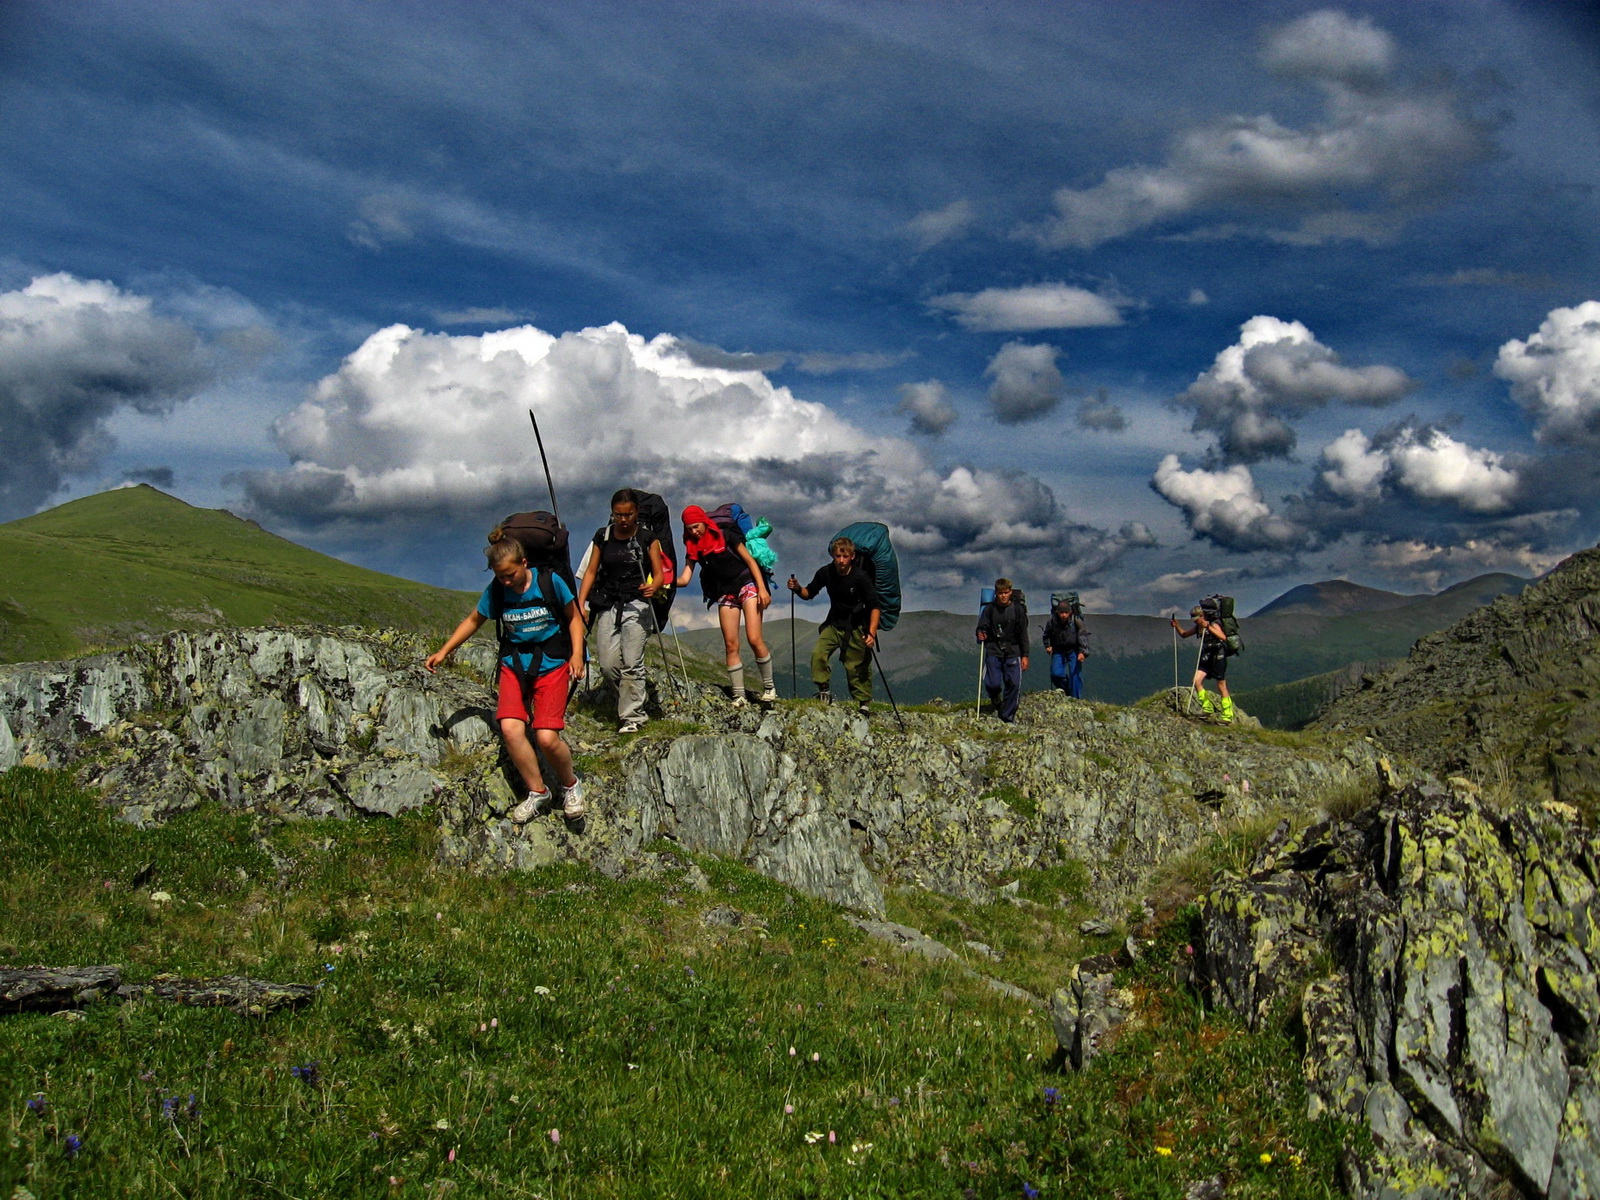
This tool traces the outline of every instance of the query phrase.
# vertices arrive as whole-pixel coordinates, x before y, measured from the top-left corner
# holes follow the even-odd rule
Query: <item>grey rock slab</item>
[[[444,788],[444,783],[437,775],[418,764],[403,760],[392,763],[382,763],[362,768],[352,775],[346,785],[352,804],[363,812],[393,816],[431,803]]]

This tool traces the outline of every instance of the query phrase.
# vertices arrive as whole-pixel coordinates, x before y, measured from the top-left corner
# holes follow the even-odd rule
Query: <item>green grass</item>
[[[470,609],[474,597],[363,569],[299,546],[223,511],[197,509],[145,485],[91,496],[0,527],[0,662],[58,658],[125,644],[140,636],[176,629],[306,622],[394,627],[444,638]]]
[[[116,824],[62,775],[18,768],[0,777],[0,947],[7,962],[121,963],[127,977],[234,972],[324,985],[313,1007],[262,1019],[151,1002],[90,1008],[77,1021],[45,1014],[0,1016],[0,1196],[24,1185],[34,1196],[842,1196],[1016,1195],[1180,1197],[1190,1180],[1222,1173],[1232,1196],[1332,1197],[1342,1129],[1304,1122],[1298,1051],[1285,1027],[1254,1034],[1204,1013],[1170,978],[1191,932],[1180,917],[1124,983],[1139,996],[1141,1020],[1083,1077],[1058,1073],[1048,1021],[949,965],[931,964],[866,940],[836,910],[729,862],[701,858],[711,891],[700,895],[677,876],[612,883],[577,865],[485,877],[438,866],[428,818],[274,824],[205,807],[147,832]],[[972,931],[1007,956],[986,971],[1042,991],[1063,978],[1076,941],[1076,910],[949,901],[926,893],[897,893],[893,904],[939,933]],[[736,928],[703,924],[703,910],[732,905],[755,918]],[[1072,892],[1069,869],[1052,886]]]

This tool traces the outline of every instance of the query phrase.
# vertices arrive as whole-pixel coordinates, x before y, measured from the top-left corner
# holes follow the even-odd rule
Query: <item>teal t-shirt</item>
[[[532,664],[538,644],[548,642],[563,627],[553,617],[539,588],[538,573],[533,571],[528,590],[516,595],[493,579],[485,588],[477,606],[478,613],[486,618],[500,620],[506,638],[513,646],[530,648],[513,653],[518,662],[512,663],[513,654],[503,655],[503,661],[520,669],[541,675],[566,663],[567,659],[554,657],[538,648],[539,665],[535,671]],[[558,575],[552,575],[551,580],[557,610],[562,610],[576,598],[565,580]]]

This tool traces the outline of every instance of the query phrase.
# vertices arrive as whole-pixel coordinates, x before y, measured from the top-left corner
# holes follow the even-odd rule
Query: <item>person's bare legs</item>
[[[726,667],[728,671],[732,693],[735,704],[742,704],[745,700],[744,676],[738,641],[739,609],[719,604],[718,611],[719,623],[724,642]]]
[[[562,787],[569,788],[577,781],[571,750],[565,741],[560,730],[550,729],[538,729],[534,731],[538,748],[544,755],[547,761],[562,782]]]
[[[762,632],[763,616],[757,597],[750,597],[743,601],[742,606],[747,641],[755,656],[759,660],[770,657]]]
[[[546,791],[535,750],[527,735],[527,722],[514,718],[501,718],[500,730],[508,755],[530,793],[541,793]],[[570,754],[567,761],[570,770]]]

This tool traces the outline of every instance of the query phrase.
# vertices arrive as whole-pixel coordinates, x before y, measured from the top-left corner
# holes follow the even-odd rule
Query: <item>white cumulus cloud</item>
[[[1178,403],[1195,409],[1193,430],[1217,435],[1220,458],[1229,463],[1247,463],[1290,454],[1298,438],[1289,420],[1332,402],[1361,406],[1387,405],[1403,396],[1413,384],[1404,373],[1382,364],[1357,368],[1345,366],[1335,352],[1318,341],[1303,323],[1258,314],[1241,325],[1239,341],[1218,353],[1212,365],[1176,398]]]
[[[1124,322],[1116,303],[1088,290],[1063,283],[1041,283],[1011,288],[990,288],[974,293],[952,293],[935,297],[929,303],[931,307],[953,312],[959,324],[970,330],[984,332],[1030,332],[1040,330],[1116,326]]]
[[[1019,424],[1042,417],[1059,405],[1064,395],[1064,383],[1056,363],[1058,348],[1046,344],[1030,345],[1013,341],[1002,347],[986,367],[985,373],[994,379],[987,397],[997,420],[1003,424]]]
[[[1543,441],[1555,443],[1591,444],[1600,440],[1600,301],[1588,301],[1573,307],[1558,308],[1550,312],[1537,331],[1524,340],[1513,339],[1500,348],[1495,368],[1496,374],[1510,383],[1512,396],[1534,419],[1536,436]]]
[[[178,402],[193,396],[215,376],[216,364],[197,332],[187,324],[155,313],[151,298],[125,292],[110,283],[57,274],[37,277],[21,290],[0,293],[0,446],[0,521],[26,515],[48,499],[68,476],[91,469],[114,445],[105,422],[120,408],[154,414],[168,411]]]
[[[640,486],[662,493],[673,507],[736,500],[775,521],[779,551],[821,542],[844,524],[867,517],[889,523],[915,572],[919,560],[981,580],[1011,566],[1080,574],[1101,568],[1140,540],[1068,522],[1048,486],[1020,472],[936,468],[911,440],[871,435],[821,404],[802,400],[757,370],[712,365],[669,334],[647,340],[616,324],[555,336],[529,326],[472,336],[446,336],[397,325],[376,332],[275,428],[292,467],[248,477],[248,494],[255,509],[301,527],[338,526],[354,536],[447,526],[473,538],[505,512],[543,505],[543,485],[526,412],[536,410],[564,508],[599,510],[617,486]]]
[[[1517,472],[1504,464],[1504,456],[1495,451],[1468,446],[1438,429],[1417,429],[1406,426],[1371,440],[1361,429],[1348,429],[1323,449],[1317,480],[1326,493],[1346,503],[1367,503],[1398,494],[1427,503],[1444,503],[1473,514],[1497,514],[1512,509],[1521,482]]]
[[[1465,167],[1484,158],[1490,149],[1484,131],[1463,112],[1458,98],[1442,87],[1403,87],[1392,81],[1394,49],[1390,36],[1367,21],[1326,9],[1304,17],[1276,31],[1265,44],[1264,65],[1280,74],[1312,82],[1323,90],[1326,108],[1323,121],[1303,128],[1288,127],[1269,114],[1233,116],[1179,133],[1163,165],[1115,167],[1095,186],[1057,191],[1055,215],[1032,232],[1048,247],[1089,247],[1194,213],[1223,210],[1295,211],[1304,218],[1293,239],[1313,242],[1342,237],[1384,240],[1392,235],[1394,224],[1345,207],[1350,196],[1404,210],[1450,185]]]
[[[1305,539],[1304,531],[1272,511],[1258,490],[1248,466],[1237,465],[1221,470],[1184,470],[1176,453],[1167,455],[1159,464],[1151,482],[1152,489],[1183,512],[1188,527],[1197,535],[1226,548],[1242,551],[1297,548]]]
[[[1416,433],[1409,430],[1388,450],[1397,484],[1421,500],[1451,503],[1466,511],[1485,514],[1503,512],[1511,507],[1519,484],[1517,473],[1503,465],[1503,456],[1495,451],[1470,447],[1435,429]]]
[[[942,435],[958,418],[958,413],[951,401],[946,386],[936,379],[923,382],[902,384],[899,390],[900,399],[896,410],[908,414],[912,431],[935,436]]]

